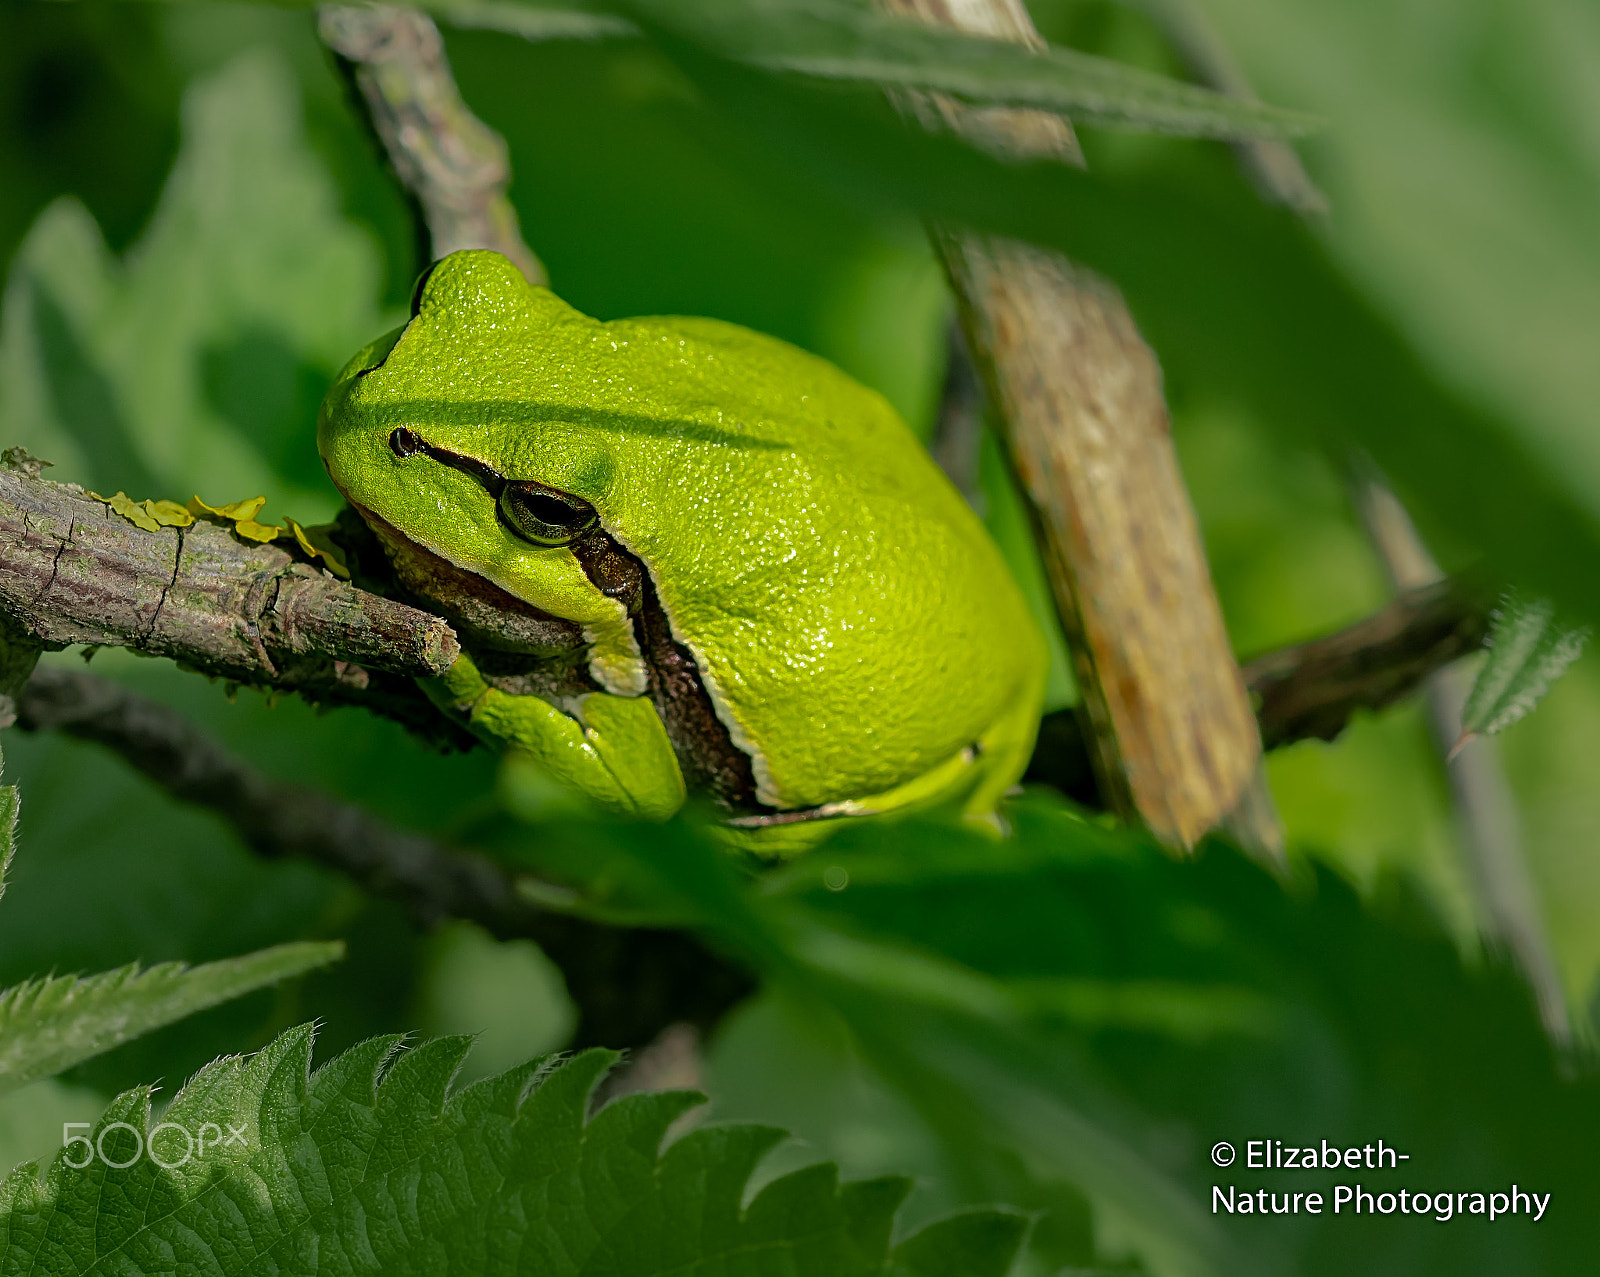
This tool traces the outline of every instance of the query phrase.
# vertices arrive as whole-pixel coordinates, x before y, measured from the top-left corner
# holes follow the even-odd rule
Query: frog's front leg
[[[496,749],[518,749],[530,754],[553,779],[611,812],[636,819],[666,820],[682,806],[686,796],[682,774],[662,722],[649,700],[593,692],[578,699],[575,718],[536,696],[511,694],[490,686],[464,652],[444,675],[420,682],[423,689],[440,708],[465,722],[475,735]]]

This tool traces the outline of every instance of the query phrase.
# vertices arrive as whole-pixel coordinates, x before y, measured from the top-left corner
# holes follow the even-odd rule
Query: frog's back
[[[648,462],[617,484],[607,527],[649,567],[678,639],[694,652],[713,700],[755,758],[762,799],[791,808],[877,794],[919,776],[982,739],[999,717],[1036,714],[1044,658],[1041,640],[1013,579],[983,526],[886,400],[825,361],[775,339],[706,318],[652,318],[605,325],[613,340],[668,355],[645,363],[632,384],[663,418],[685,424],[682,432],[637,440]]]
[[[714,708],[736,745],[751,756],[758,798],[774,808],[800,808],[877,795],[914,781],[992,736],[996,722],[1020,723],[1012,742],[1032,731],[1043,681],[1044,646],[1014,580],[986,531],[888,402],[822,359],[735,325],[707,319],[645,318],[602,323],[579,314],[546,289],[530,288],[503,258],[475,251],[446,258],[427,287],[427,306],[442,317],[428,328],[427,359],[407,363],[403,339],[386,390],[393,425],[408,424],[423,410],[436,440],[483,458],[504,475],[546,483],[593,504],[604,530],[645,565],[676,639],[692,656]]]

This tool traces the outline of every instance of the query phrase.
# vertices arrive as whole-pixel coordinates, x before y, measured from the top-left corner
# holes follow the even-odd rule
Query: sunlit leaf
[[[839,1184],[833,1166],[811,1167],[780,1177],[745,1201],[750,1173],[783,1132],[756,1126],[706,1126],[661,1149],[667,1129],[700,1098],[689,1092],[631,1094],[590,1115],[592,1089],[618,1056],[594,1050],[561,1064],[537,1060],[452,1093],[451,1084],[471,1041],[443,1037],[404,1052],[397,1037],[373,1039],[311,1072],[312,1029],[304,1025],[252,1057],[219,1059],[188,1082],[154,1126],[147,1087],[116,1099],[78,1148],[63,1149],[41,1185],[31,1164],[20,1167],[0,1190],[0,1273],[92,1271],[111,1263],[120,1274],[245,1274],[267,1266],[278,1274],[323,1274],[332,1255],[345,1273],[572,1274],[834,1277],[938,1277],[945,1273],[915,1236],[902,1244],[890,1269],[889,1243],[896,1209],[910,1185],[894,1178]],[[964,1277],[1002,1277],[1020,1242],[1024,1221],[1011,1212],[977,1211],[937,1225],[937,1238],[970,1261]],[[208,1128],[218,1135],[185,1159],[185,1140]],[[153,1138],[169,1166],[140,1154]]]
[[[1559,621],[1549,600],[1525,601],[1513,594],[1506,597],[1495,611],[1486,645],[1489,650],[1463,708],[1461,735],[1457,748],[1475,736],[1497,734],[1529,714],[1561,675],[1580,654],[1591,632],[1587,627],[1573,627]]]
[[[161,525],[151,513],[145,510],[143,502],[137,503],[128,498],[125,492],[120,491],[110,498],[96,498],[104,501],[109,508],[145,531],[156,532],[160,530]]]
[[[214,507],[195,494],[191,501],[194,513],[206,513],[222,519],[242,521],[252,520],[266,504],[267,498],[263,495],[237,501]]]
[[[104,502],[109,508],[145,531],[156,532],[165,526],[188,526],[194,522],[194,515],[183,506],[173,501],[148,499],[136,502],[127,497],[126,493],[120,491],[110,498],[91,492],[86,494]]]
[[[819,0],[631,0],[626,7],[648,24],[661,27],[724,56],[764,68],[827,80],[942,91],[975,103],[1042,108],[1088,122],[1203,137],[1281,136],[1311,131],[1312,117],[1231,98],[1117,62],[1059,48],[1036,52],[1019,45],[882,14],[872,4]]]
[[[157,500],[146,499],[142,504],[146,513],[162,526],[190,526],[195,518],[182,504],[169,500]]]
[[[284,532],[284,527],[260,523],[255,517],[266,503],[266,496],[259,496],[230,503],[219,507],[211,506],[196,495],[191,499],[190,510],[195,514],[206,514],[213,517],[234,522],[234,530],[238,535],[257,542],[270,542]]]
[[[142,970],[135,964],[93,976],[61,976],[30,980],[0,992],[0,1094],[57,1073],[143,1034],[203,1009],[337,961],[345,950],[338,942],[297,942],[192,968],[180,963],[168,963]]]

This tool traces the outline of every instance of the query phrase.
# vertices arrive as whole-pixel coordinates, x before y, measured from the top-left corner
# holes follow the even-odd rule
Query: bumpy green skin
[[[556,776],[611,809],[663,818],[683,801],[683,782],[646,692],[648,673],[624,609],[593,586],[570,549],[533,547],[504,528],[486,491],[468,475],[425,456],[397,457],[387,440],[401,426],[511,478],[533,480],[592,503],[606,532],[646,566],[678,641],[690,650],[718,717],[753,763],[760,801],[777,811],[818,807],[843,815],[947,801],[982,819],[1021,772],[1032,744],[1045,675],[1044,646],[1010,574],[983,528],[886,401],[824,361],[766,336],[707,318],[644,318],[601,323],[581,315],[491,252],[467,251],[445,258],[425,282],[416,319],[354,358],[326,397],[318,443],[333,480],[352,501],[427,549],[545,611],[584,625],[591,674],[604,690],[564,710],[486,688],[467,660],[431,692],[488,738],[533,751]],[[755,834],[776,848],[806,842],[812,833],[792,824]]]

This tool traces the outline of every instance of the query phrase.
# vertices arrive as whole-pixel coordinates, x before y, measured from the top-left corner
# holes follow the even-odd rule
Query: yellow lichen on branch
[[[105,497],[91,491],[87,495],[104,502],[109,508],[145,531],[156,532],[163,527],[186,527],[193,523],[194,517],[184,506],[172,501],[146,499],[140,502],[134,502],[120,489],[113,497]]]

